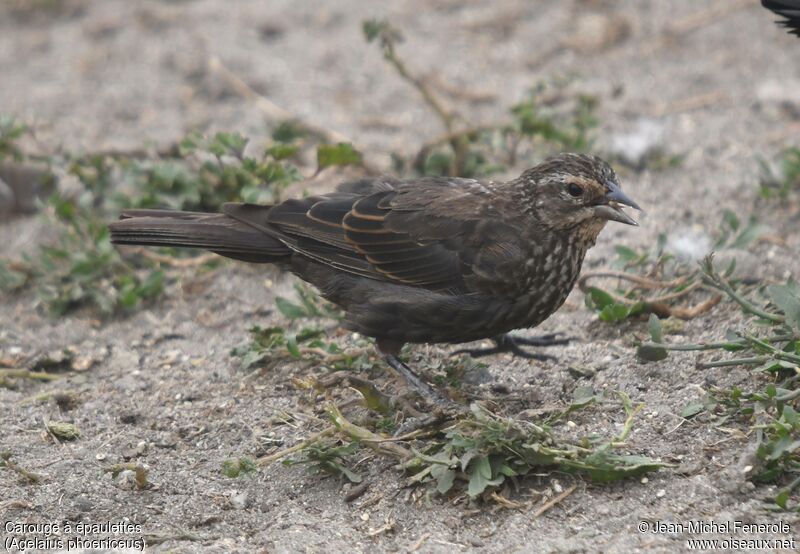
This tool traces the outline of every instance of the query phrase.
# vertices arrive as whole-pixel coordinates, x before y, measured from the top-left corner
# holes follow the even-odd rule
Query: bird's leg
[[[498,353],[510,353],[516,356],[528,359],[535,359],[540,361],[555,360],[556,358],[550,355],[528,352],[519,346],[523,345],[541,347],[568,344],[572,338],[564,337],[557,333],[535,337],[514,337],[508,334],[497,335],[491,339],[495,342],[495,347],[471,349],[459,349],[452,354],[466,353],[475,358]]]
[[[433,401],[438,404],[448,403],[435,389],[423,381],[409,366],[404,363],[394,354],[386,354],[384,358],[388,365],[396,371],[425,398]]]
[[[443,396],[428,384],[407,365],[397,357],[404,343],[398,341],[377,337],[376,341],[378,349],[384,357],[386,363],[402,376],[408,384],[415,388],[421,395],[433,405],[429,414],[422,417],[413,417],[406,420],[397,430],[394,436],[400,436],[416,430],[435,425],[466,413],[467,408],[458,404]]]

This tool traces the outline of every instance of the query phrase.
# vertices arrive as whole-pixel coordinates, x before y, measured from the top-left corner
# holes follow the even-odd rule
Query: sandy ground
[[[180,1],[64,0],[61,12],[14,13],[20,1],[0,5],[0,111],[37,123],[41,149],[87,150],[170,143],[194,128],[236,130],[251,136],[266,136],[273,123],[206,68],[212,55],[282,108],[348,136],[365,147],[370,160],[388,169],[390,151],[408,154],[443,130],[414,92],[385,65],[377,49],[363,44],[361,20],[386,16],[407,35],[401,51],[415,70],[479,95],[451,99],[475,124],[495,122],[538,81],[575,75],[575,88],[599,97],[601,125],[597,147],[602,152],[644,120],[660,129],[665,150],[686,156],[677,168],[622,173],[626,190],[646,209],[640,229],[609,226],[590,255],[587,267],[604,266],[613,256],[612,244],[647,247],[660,232],[676,239],[714,234],[726,207],[746,219],[752,212],[786,240],[750,253],[750,269],[778,277],[799,273],[796,209],[757,203],[758,156],[771,156],[800,137],[800,41],[780,31],[756,1],[492,1],[317,2],[292,0]],[[639,520],[785,521],[800,542],[799,516],[769,514],[761,500],[770,490],[744,481],[740,457],[748,441],[705,420],[681,422],[680,410],[710,384],[746,383],[754,378],[742,369],[699,371],[691,354],[648,366],[635,360],[630,334],[644,332],[642,323],[612,327],[598,322],[577,292],[538,332],[564,331],[580,340],[554,350],[558,363],[530,362],[501,356],[490,359],[493,379],[515,390],[529,390],[534,407],[568,402],[576,385],[623,391],[646,406],[630,439],[630,450],[675,464],[647,479],[600,487],[558,475],[527,482],[518,495],[579,483],[575,494],[536,520],[529,511],[481,509],[410,496],[403,477],[385,460],[369,458],[360,467],[372,485],[363,497],[346,504],[341,481],[308,476],[301,467],[269,466],[253,476],[232,480],[219,473],[222,461],[231,456],[260,454],[276,441],[290,447],[311,432],[302,425],[279,425],[281,413],[314,411],[291,383],[291,365],[247,379],[229,353],[252,325],[283,321],[272,309],[272,297],[291,293],[291,279],[271,270],[228,264],[210,277],[190,275],[158,305],[128,318],[101,323],[86,315],[53,320],[36,308],[33,293],[0,300],[0,353],[35,357],[70,347],[92,359],[87,368],[59,382],[0,390],[0,445],[31,470],[47,476],[41,485],[26,485],[11,471],[0,472],[0,521],[131,521],[141,525],[141,534],[190,535],[196,540],[169,540],[152,551],[193,552],[387,551],[586,552],[684,551],[682,535],[639,533]],[[120,461],[143,441],[148,447],[135,461],[148,465],[153,488],[141,492],[122,489],[101,468]],[[37,243],[40,226],[33,216],[0,223],[0,256],[15,256]],[[687,337],[715,339],[738,320],[736,309],[725,306],[686,324]],[[80,440],[56,445],[42,432],[44,418],[73,420],[83,431]],[[624,418],[619,410],[592,409],[576,417],[577,424],[616,433]],[[69,412],[30,399],[56,389],[77,389],[84,401]],[[597,368],[594,376],[577,382],[566,369],[570,366]],[[418,347],[428,357],[445,358],[446,348]],[[609,21],[628,30],[603,38]],[[370,535],[390,521],[392,531]]]

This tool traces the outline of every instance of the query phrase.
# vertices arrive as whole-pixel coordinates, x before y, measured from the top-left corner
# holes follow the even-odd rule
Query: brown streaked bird
[[[499,346],[487,352],[506,350],[524,354],[517,344],[547,345],[565,342],[552,336],[525,341],[508,337],[507,331],[539,325],[562,305],[577,280],[585,254],[608,221],[637,224],[620,206],[640,207],[623,193],[612,167],[594,155],[562,154],[539,164],[506,183],[459,178],[427,177],[409,180],[377,178],[342,184],[336,192],[267,206],[237,203],[225,204],[220,214],[151,210],[127,210],[110,227],[113,243],[200,248],[246,262],[280,264],[319,289],[322,296],[345,310],[345,327],[376,339],[378,349],[388,363],[427,397],[438,395],[397,357],[404,343],[461,343],[492,337]]]

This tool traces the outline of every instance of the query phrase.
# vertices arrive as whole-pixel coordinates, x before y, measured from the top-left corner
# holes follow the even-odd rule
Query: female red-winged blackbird
[[[396,357],[405,342],[458,343],[493,337],[501,348],[523,353],[505,333],[513,329],[537,326],[560,307],[575,284],[585,255],[608,220],[637,225],[619,206],[640,207],[623,193],[610,165],[595,156],[563,154],[550,159],[508,182],[426,177],[403,181],[390,178],[368,179],[340,186],[336,192],[267,206],[226,203],[221,214],[132,209],[122,213],[121,220],[110,225],[113,243],[203,248],[224,256],[249,262],[281,264],[320,290],[322,296],[344,309],[346,327],[377,339],[377,346],[389,364],[422,392],[432,396],[433,390]],[[548,341],[534,340],[527,343],[541,345]]]

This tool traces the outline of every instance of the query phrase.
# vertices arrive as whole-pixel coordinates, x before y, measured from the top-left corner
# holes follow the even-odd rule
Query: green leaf
[[[764,236],[769,231],[769,227],[758,223],[755,219],[751,219],[747,226],[735,237],[730,245],[731,248],[736,248],[743,249],[749,246],[753,242]],[[735,264],[735,259],[731,261]]]
[[[664,464],[648,457],[628,455],[615,455],[601,450],[589,456],[579,465],[582,471],[589,475],[592,481],[596,483],[608,483],[654,471],[664,466]]]
[[[293,334],[287,335],[287,340],[286,344],[288,352],[296,359],[301,359],[302,355],[299,349],[296,336]]]
[[[452,487],[454,483],[457,472],[446,465],[439,464],[431,465],[431,475],[437,482],[436,490],[441,494],[447,493]]]
[[[603,321],[612,322],[617,322],[626,319],[631,313],[631,308],[625,304],[615,303],[614,304],[605,306],[599,313],[599,319]]]
[[[573,395],[572,406],[581,406],[587,404],[591,402],[595,399],[595,394],[592,386],[586,385],[588,386],[580,386],[575,388]]]
[[[304,137],[309,134],[307,130],[300,122],[289,120],[279,123],[272,133],[273,140],[280,142],[289,143]]]
[[[488,487],[498,485],[503,482],[505,476],[501,476],[497,479],[491,480],[491,465],[487,456],[480,456],[473,459],[468,487],[468,495],[474,497],[483,493]]]
[[[601,310],[609,306],[613,306],[615,302],[613,298],[610,294],[603,290],[595,287],[590,287],[589,292],[590,298],[593,305],[596,309]]]
[[[723,213],[723,221],[729,228],[735,232],[739,229],[740,224],[740,220],[732,210],[726,209]]]
[[[681,417],[688,419],[704,411],[706,406],[700,402],[694,402],[686,405],[683,409],[681,413]]]
[[[657,343],[663,343],[663,332],[660,320],[656,315],[651,313],[648,320],[648,330],[649,330],[652,342]]]
[[[317,150],[317,162],[319,170],[331,166],[356,165],[360,164],[362,159],[361,155],[350,143],[339,143],[335,145],[320,145]]]
[[[615,250],[617,254],[623,262],[630,263],[636,262],[641,257],[634,250],[628,247],[620,245],[615,246]]]
[[[786,323],[795,329],[800,329],[800,291],[797,284],[793,280],[785,285],[771,285],[767,287],[767,292],[773,302],[785,315],[786,319]]]
[[[656,344],[648,343],[640,345],[637,349],[637,355],[641,360],[657,362],[665,359],[669,356],[667,350],[663,347]]]
[[[308,314],[303,307],[290,301],[283,297],[278,296],[275,300],[276,308],[286,317],[290,319],[296,319],[308,317]]]
[[[236,478],[244,474],[252,472],[256,470],[256,464],[252,458],[246,457],[240,458],[229,458],[223,461],[221,472],[227,477],[232,478]]]
[[[774,500],[777,505],[784,510],[788,510],[788,502],[790,498],[791,494],[791,490],[787,488],[780,491],[776,496]]]
[[[292,144],[278,143],[266,149],[266,154],[277,160],[283,160],[295,156],[299,150],[298,146]]]

